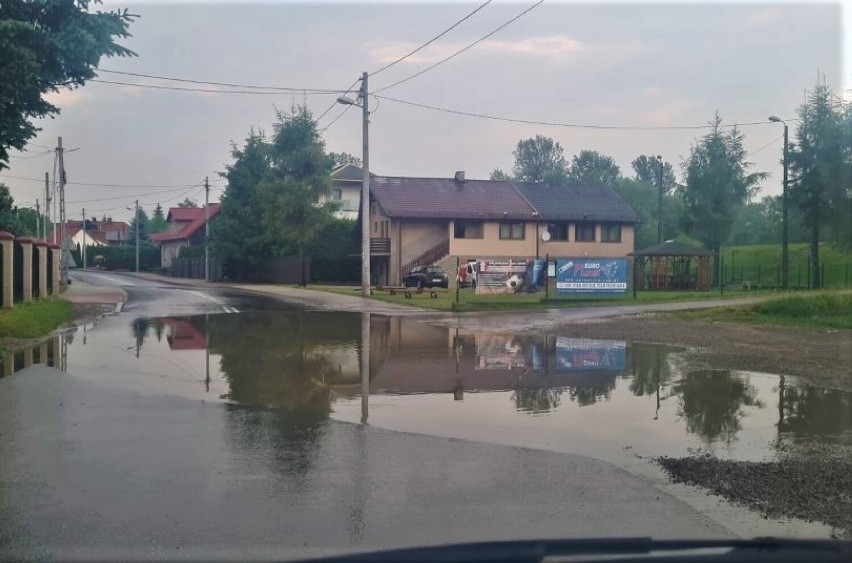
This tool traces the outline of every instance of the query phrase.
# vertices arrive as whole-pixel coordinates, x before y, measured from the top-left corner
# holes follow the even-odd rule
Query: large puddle
[[[33,363],[45,363],[73,371],[75,376],[144,393],[162,393],[287,410],[294,425],[316,425],[330,418],[391,429],[583,454],[614,461],[651,456],[685,456],[707,451],[722,459],[761,460],[777,458],[795,441],[852,444],[852,396],[851,392],[813,387],[796,378],[689,366],[677,348],[644,344],[538,335],[519,335],[449,329],[402,318],[296,310],[270,313],[249,313],[135,319],[129,324],[119,315],[6,358],[4,375]],[[369,357],[368,379],[362,378],[361,359]]]

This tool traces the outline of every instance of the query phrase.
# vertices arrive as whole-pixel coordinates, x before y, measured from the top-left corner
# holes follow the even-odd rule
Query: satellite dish
[[[545,231],[541,233],[541,239],[545,242],[547,242],[551,240],[551,234],[548,232],[550,231]]]

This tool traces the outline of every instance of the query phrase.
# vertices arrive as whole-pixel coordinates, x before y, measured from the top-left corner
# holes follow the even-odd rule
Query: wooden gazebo
[[[657,291],[666,290],[687,290],[710,291],[710,260],[714,253],[705,249],[672,240],[663,243],[635,251],[628,256],[634,256],[634,282],[637,288]]]

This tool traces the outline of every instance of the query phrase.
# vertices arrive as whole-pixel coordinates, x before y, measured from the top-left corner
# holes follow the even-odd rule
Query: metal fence
[[[766,266],[759,266],[737,265],[733,268],[723,264],[722,268],[724,284],[729,287],[777,289],[782,288],[782,270],[780,265]],[[848,289],[850,285],[850,263],[821,263],[820,268],[820,281],[819,288],[828,289]],[[787,289],[804,290],[814,289],[813,284],[813,273],[810,263],[789,266],[787,274]]]
[[[190,257],[188,258],[178,258],[173,260],[169,272],[174,277],[197,279],[206,279],[205,272],[205,257]],[[216,259],[210,258],[210,281],[221,281],[223,278],[223,271],[220,263]]]

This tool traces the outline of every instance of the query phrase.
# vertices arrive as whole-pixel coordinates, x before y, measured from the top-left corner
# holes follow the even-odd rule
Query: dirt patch
[[[580,322],[562,325],[556,330],[557,334],[575,337],[609,339],[679,345],[691,348],[686,352],[691,362],[711,365],[718,368],[755,371],[798,376],[821,386],[852,390],[852,330],[827,330],[758,326],[732,323],[682,320],[660,315],[649,314]]]
[[[698,485],[733,502],[756,510],[768,518],[789,517],[822,522],[833,527],[835,536],[846,539],[852,538],[852,459],[849,446],[819,446],[818,455],[787,455],[778,461],[764,462],[752,462],[721,460],[710,455],[688,458],[660,458],[656,460],[675,482]]]

